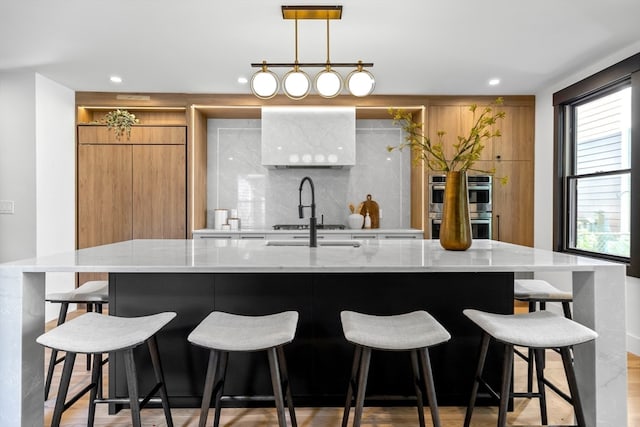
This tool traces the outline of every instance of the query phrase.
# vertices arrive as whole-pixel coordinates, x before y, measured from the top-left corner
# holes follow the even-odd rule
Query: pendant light
[[[342,6],[314,6],[305,5],[301,6],[281,6],[283,19],[295,19],[295,63],[268,63],[264,61],[260,63],[252,63],[251,66],[262,68],[251,78],[251,89],[255,96],[262,99],[268,99],[274,97],[281,86],[285,95],[292,99],[297,100],[305,98],[311,91],[312,87],[311,80],[303,68],[323,68],[314,78],[313,86],[319,95],[326,98],[332,98],[338,96],[345,86],[351,94],[360,97],[369,95],[373,92],[375,85],[375,80],[371,72],[364,68],[373,67],[373,63],[364,63],[360,60],[356,63],[331,63],[330,56],[330,41],[329,20],[342,18]],[[298,19],[307,20],[326,19],[326,62],[300,63],[298,59]],[[268,68],[285,67],[292,68],[283,77],[281,85],[276,74]],[[342,76],[333,69],[339,67],[356,67],[348,76],[345,84]]]
[[[356,69],[347,76],[347,87],[350,93],[355,96],[360,97],[368,96],[373,92],[375,85],[375,80],[372,74],[368,71],[363,69],[362,61],[359,61]]]
[[[343,80],[339,73],[331,69],[330,54],[329,18],[326,19],[326,34],[327,58],[325,70],[318,73],[315,78],[315,87],[318,94],[325,98],[333,98],[341,93],[343,85]]]
[[[272,98],[277,94],[279,87],[279,81],[277,75],[268,69],[266,61],[263,61],[262,70],[254,74],[251,79],[250,87],[255,96],[262,99],[268,99]]]
[[[295,61],[293,69],[283,76],[283,89],[285,94],[290,98],[296,100],[302,99],[308,95],[311,88],[311,82],[309,76],[300,68],[298,58],[298,20],[296,17],[295,22]]]

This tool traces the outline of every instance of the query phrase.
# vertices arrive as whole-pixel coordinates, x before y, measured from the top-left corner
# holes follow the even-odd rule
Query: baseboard
[[[627,351],[628,352],[633,354],[637,356],[640,356],[640,337],[627,333],[626,347]]]

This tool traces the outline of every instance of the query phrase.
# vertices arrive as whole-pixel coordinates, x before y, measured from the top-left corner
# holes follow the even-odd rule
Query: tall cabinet
[[[500,130],[502,136],[487,142],[481,158],[474,166],[478,169],[487,171],[494,170],[492,239],[533,247],[534,135],[534,106],[532,102],[520,102],[512,104],[506,103],[496,108],[505,112],[505,117],[497,122],[495,126]],[[474,117],[469,107],[473,100],[447,99],[435,102],[428,107],[425,130],[432,141],[437,141],[439,131],[445,132],[445,153],[449,159],[458,135],[467,135],[473,123]],[[477,105],[476,116],[487,106],[486,100],[481,100]],[[502,184],[500,178],[507,178],[507,184]]]
[[[168,239],[183,239],[187,237],[186,126],[137,125],[133,128],[130,139],[116,140],[113,132],[102,125],[78,124],[77,131],[77,244],[78,249],[133,239],[163,238]],[[79,283],[94,279],[105,279],[103,274],[82,274]]]

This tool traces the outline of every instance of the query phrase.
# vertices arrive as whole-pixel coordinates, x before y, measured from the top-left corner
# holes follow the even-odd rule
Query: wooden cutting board
[[[371,219],[371,228],[379,228],[379,207],[378,203],[372,200],[372,196],[368,193],[366,201],[362,202],[361,205],[360,214],[366,217],[366,213],[368,212]]]

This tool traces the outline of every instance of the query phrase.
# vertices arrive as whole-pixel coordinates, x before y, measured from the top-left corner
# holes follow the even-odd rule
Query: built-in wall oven
[[[476,239],[490,239],[492,235],[492,176],[486,175],[469,175],[467,178],[469,198],[469,203],[470,219],[472,230],[472,237]],[[439,239],[440,224],[441,226],[446,175],[431,175],[429,179],[428,192],[429,190],[429,213],[431,233],[431,239]]]

